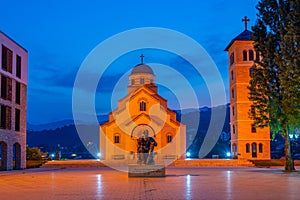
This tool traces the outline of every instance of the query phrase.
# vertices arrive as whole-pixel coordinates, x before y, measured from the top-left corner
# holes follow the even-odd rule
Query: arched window
[[[21,145],[19,143],[15,143],[13,146],[13,161],[14,161],[13,165],[13,169],[21,169]]]
[[[146,111],[146,104],[143,100],[141,103],[140,101],[140,111]]]
[[[263,151],[263,144],[261,142],[259,145],[259,153],[262,153]]]
[[[141,78],[140,80],[140,84],[144,84],[144,78]]]
[[[233,134],[235,134],[236,133],[235,126],[234,124],[232,127]]]
[[[234,62],[234,54],[233,52],[230,56],[230,64],[231,66]]]
[[[231,74],[231,80],[234,80],[234,73],[232,69]]]
[[[249,60],[252,61],[254,60],[254,51],[253,50],[249,50]]]
[[[245,49],[243,52],[243,61],[247,61],[247,51]]]
[[[235,107],[233,105],[232,110],[232,114],[234,117],[235,113]]]
[[[257,155],[257,144],[256,143],[252,143],[252,157],[255,157],[256,159]]]
[[[172,141],[172,136],[173,135],[169,134],[167,136],[167,143],[171,143]]]
[[[119,134],[115,134],[114,137],[114,143],[120,143],[120,135]]]
[[[3,170],[7,170],[7,160],[8,156],[7,154],[8,152],[8,148],[6,143],[2,141],[0,141],[0,157],[1,155],[0,164],[0,169]]]
[[[134,85],[135,84],[135,80],[133,79],[131,79],[131,85]]]
[[[233,88],[231,91],[231,95],[233,99],[235,97],[235,93]]]
[[[248,142],[246,145],[246,153],[250,153],[250,144]]]

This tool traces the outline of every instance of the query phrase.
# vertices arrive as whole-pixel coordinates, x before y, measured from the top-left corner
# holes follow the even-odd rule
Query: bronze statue
[[[151,137],[148,136],[148,132],[149,131],[145,130],[142,137],[138,138],[137,143],[138,143],[137,147],[138,159],[138,163],[140,164],[144,164],[153,165],[154,163],[154,147],[158,145],[157,144],[155,140]]]

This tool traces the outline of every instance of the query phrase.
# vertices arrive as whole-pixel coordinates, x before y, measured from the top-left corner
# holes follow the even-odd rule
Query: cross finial
[[[248,26],[248,22],[251,20],[246,16],[244,16],[244,19],[243,17],[242,22],[244,22],[245,30],[247,30]]]
[[[141,59],[141,64],[145,63],[144,62],[144,57],[145,57],[142,53],[140,57]]]

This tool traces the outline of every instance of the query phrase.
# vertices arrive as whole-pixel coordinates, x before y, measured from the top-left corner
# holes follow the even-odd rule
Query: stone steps
[[[194,160],[178,160],[174,161],[173,166],[201,166],[210,167],[225,166],[223,167],[230,166],[241,166],[250,167],[254,167],[254,164],[251,162],[247,160],[240,160],[218,159],[196,159]]]
[[[247,160],[240,160],[234,159],[236,160],[222,159],[189,159],[185,160],[177,160],[173,162],[170,166],[187,167],[222,167],[220,166],[227,167],[234,167],[241,166],[250,167],[254,167],[253,163]],[[49,161],[40,167],[43,168],[100,168],[107,167],[105,164],[98,160],[58,160],[60,161],[54,160],[56,161]],[[129,163],[124,161],[122,162],[111,163],[107,166],[122,166],[126,167]]]
[[[99,161],[97,160],[52,160],[54,161],[49,161],[41,166],[41,168],[99,168],[108,167]]]

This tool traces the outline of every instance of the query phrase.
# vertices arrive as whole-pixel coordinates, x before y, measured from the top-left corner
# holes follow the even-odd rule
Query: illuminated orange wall
[[[248,114],[252,104],[249,100],[249,92],[248,87],[250,79],[250,69],[253,65],[255,61],[249,61],[249,50],[254,50],[253,41],[237,41],[239,40],[233,42],[231,46],[228,49],[229,54],[228,55],[229,64],[230,88],[229,94],[230,96],[230,115],[231,137],[231,148],[233,155],[238,157],[240,159],[246,158],[247,159],[259,159],[263,160],[270,159],[270,131],[268,127],[263,129],[256,128],[256,133],[252,133],[251,126],[253,124],[253,120],[250,119]],[[252,143],[256,143],[257,147],[257,157],[252,157]],[[247,59],[245,62],[243,59],[243,52],[245,49],[247,52]],[[246,143],[250,144],[250,152],[246,153]],[[259,144],[263,144],[263,149],[262,153],[258,152],[259,148]],[[234,54],[234,63],[231,65],[230,60],[232,54]],[[237,150],[238,151],[234,152],[234,145],[237,145]],[[234,91],[234,98],[232,95],[232,91]],[[235,126],[235,132],[234,134],[233,126]],[[254,51],[254,60],[256,56]]]

